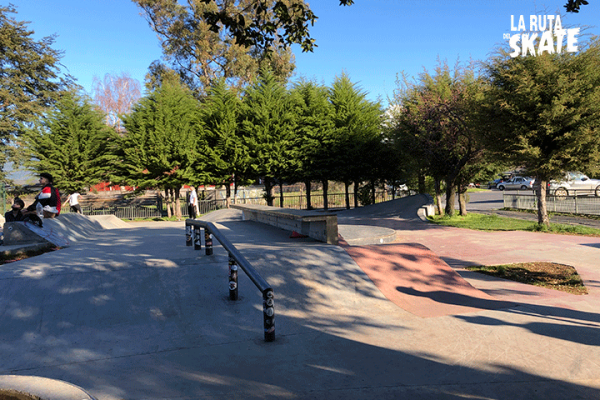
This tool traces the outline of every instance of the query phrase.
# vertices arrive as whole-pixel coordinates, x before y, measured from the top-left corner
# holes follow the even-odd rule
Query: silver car
[[[557,196],[580,195],[594,195],[600,198],[600,180],[595,179],[591,179],[587,176],[579,172],[567,172],[563,181],[551,181],[549,187],[549,193]]]
[[[501,182],[497,184],[497,189],[502,190],[511,190],[509,189],[518,190],[529,190],[533,188],[534,179],[529,177],[523,177],[517,176],[508,180]]]

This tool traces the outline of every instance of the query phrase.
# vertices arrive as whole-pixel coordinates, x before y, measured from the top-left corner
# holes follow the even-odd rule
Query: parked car
[[[499,190],[511,190],[509,189],[518,190],[526,190],[533,189],[534,179],[529,177],[523,177],[517,176],[505,181],[501,182],[496,185]]]
[[[577,172],[567,172],[565,175],[564,180],[560,181],[551,181],[548,188],[550,194],[557,196],[580,195],[594,195],[600,198],[600,180],[590,178],[584,174]]]

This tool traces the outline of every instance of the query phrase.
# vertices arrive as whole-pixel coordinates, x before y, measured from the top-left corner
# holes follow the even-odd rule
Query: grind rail
[[[204,230],[205,255],[213,255],[213,247],[212,238],[214,237],[228,253],[229,257],[229,296],[230,300],[238,300],[238,266],[242,269],[263,295],[263,309],[264,331],[265,341],[270,342],[275,340],[274,307],[274,292],[270,285],[258,274],[254,268],[226,237],[219,231],[213,223],[199,220],[186,219],[186,246],[193,246],[195,250],[201,250],[201,230]]]

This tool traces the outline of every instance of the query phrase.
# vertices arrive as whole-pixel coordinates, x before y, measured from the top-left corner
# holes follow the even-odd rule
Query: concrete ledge
[[[431,195],[427,194],[421,194],[427,199],[427,203],[422,206],[417,210],[417,214],[421,220],[426,221],[427,221],[427,217],[435,215],[435,210],[433,197]]]
[[[291,231],[295,231],[312,238],[330,244],[338,244],[338,234],[337,215],[328,213],[302,210],[285,209],[267,206],[253,205],[231,205],[231,208],[242,210],[244,220],[250,220],[259,222]]]

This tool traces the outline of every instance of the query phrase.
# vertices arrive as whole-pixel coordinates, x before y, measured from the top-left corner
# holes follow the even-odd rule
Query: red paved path
[[[568,309],[595,310],[600,298],[600,238],[528,232],[486,232],[438,226],[418,219],[405,219],[395,216],[388,208],[385,215],[368,216],[353,215],[351,219],[342,220],[342,224],[382,226],[396,230],[397,243],[385,245],[349,246],[343,240],[339,242],[388,299],[409,312],[422,317],[433,317],[474,312],[486,309],[497,309],[511,307],[516,303],[530,305],[547,305]],[[465,270],[467,265],[495,265],[528,261],[549,261],[575,266],[590,294],[581,296],[490,277]]]

